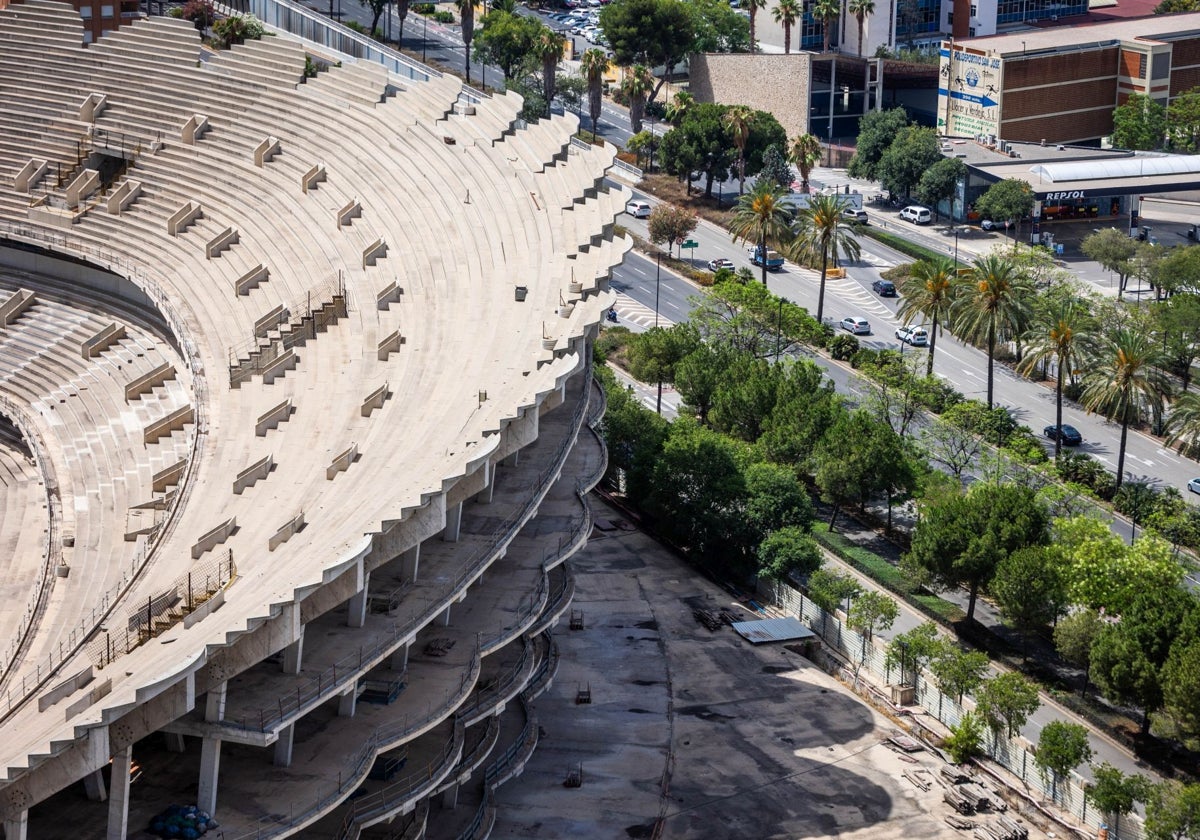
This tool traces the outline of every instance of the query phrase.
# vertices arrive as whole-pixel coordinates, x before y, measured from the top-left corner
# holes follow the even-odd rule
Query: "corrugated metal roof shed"
[[[734,630],[753,644],[815,638],[816,634],[807,628],[799,619],[792,617],[784,617],[734,623],[731,625]]]

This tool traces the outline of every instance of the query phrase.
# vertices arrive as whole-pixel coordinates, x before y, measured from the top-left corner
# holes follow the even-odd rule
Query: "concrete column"
[[[451,617],[451,606],[447,605],[442,618],[442,622],[443,626],[449,626]]]
[[[302,626],[299,637],[296,641],[284,648],[282,662],[282,673],[295,675],[300,673],[302,665],[304,630]]]
[[[164,732],[164,736],[167,750],[176,753],[181,753],[185,752],[186,748],[184,736],[178,733]]]
[[[294,740],[294,724],[286,727],[281,731],[275,744],[273,762],[276,766],[287,767],[291,765]]]
[[[206,696],[205,720],[209,722],[217,722],[223,720],[225,711],[227,692],[227,682],[223,681],[218,685],[210,688]]]
[[[443,534],[443,540],[456,543],[459,539],[463,504],[461,502],[447,509],[446,516],[446,524]]]
[[[489,461],[486,465],[486,486],[476,495],[475,499],[478,503],[485,504],[489,504],[493,501],[495,484],[496,470],[495,464]]]
[[[218,738],[204,737],[202,744],[202,751],[199,782],[198,787],[197,804],[200,809],[212,815],[216,813],[220,758],[222,741]]]
[[[409,652],[411,645],[406,644],[392,653],[390,663],[390,669],[395,672],[402,673],[406,670]]]
[[[348,607],[347,626],[359,628],[364,626],[367,613],[370,573],[366,572],[363,577],[363,587],[348,600]]]
[[[418,574],[420,551],[420,543],[403,552],[401,556],[401,574],[403,579],[416,582]]]
[[[507,466],[515,467],[519,465],[520,450],[518,449],[502,460],[500,464]]]
[[[128,819],[132,754],[132,744],[114,754],[111,765],[110,789],[107,832],[107,840],[125,840],[128,833]]]
[[[459,784],[455,783],[445,790],[442,795],[442,807],[448,809],[456,808],[459,790]]]
[[[339,697],[338,711],[338,715],[342,717],[354,717],[356,710],[356,704],[358,691],[356,683],[352,688]]]
[[[28,840],[28,810],[23,810],[16,817],[3,820],[3,826],[6,840]]]
[[[99,769],[84,776],[83,781],[86,795],[89,801],[96,802],[102,802],[107,800],[107,790],[101,769]]]

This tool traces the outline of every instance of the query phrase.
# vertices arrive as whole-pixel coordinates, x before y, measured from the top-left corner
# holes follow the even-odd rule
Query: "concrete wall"
[[[808,108],[810,89],[812,53],[784,54],[705,54],[694,56],[690,64],[690,89],[697,101],[746,106],[772,113],[784,128],[789,138],[809,132]]]

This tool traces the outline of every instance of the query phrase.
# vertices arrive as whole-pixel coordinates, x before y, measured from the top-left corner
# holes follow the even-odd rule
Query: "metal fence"
[[[798,617],[821,638],[825,645],[850,664],[849,671],[881,687],[902,680],[899,670],[886,663],[886,642],[878,638],[867,639],[847,626],[837,615],[828,613],[798,590],[784,583],[762,579],[759,584],[759,595],[787,613]],[[1098,812],[1084,796],[1086,782],[1074,772],[1067,778],[1056,780],[1042,773],[1034,761],[1032,746],[1022,737],[994,737],[990,734],[984,739],[989,757],[1013,774],[1033,793],[1051,801],[1082,824],[1097,830],[1101,825],[1107,826],[1111,840],[1144,840],[1142,821],[1135,815],[1121,818],[1118,833],[1109,823],[1108,815]],[[947,727],[958,725],[965,711],[974,709],[974,699],[967,695],[960,704],[957,698],[941,693],[929,671],[922,670],[915,680],[916,701],[930,715]]]

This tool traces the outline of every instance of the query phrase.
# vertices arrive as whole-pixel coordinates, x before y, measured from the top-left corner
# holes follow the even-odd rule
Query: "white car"
[[[1003,221],[995,221],[988,219],[983,219],[980,223],[980,227],[984,230],[989,231],[997,229],[1005,229],[1011,226],[1013,220]]]
[[[1187,483],[1187,489],[1191,492],[1195,493],[1200,494],[1200,478],[1194,478]]]
[[[911,205],[903,208],[899,214],[899,218],[909,221],[917,225],[923,225],[930,224],[932,220],[932,215],[929,209],[915,205]]]
[[[645,218],[649,216],[652,208],[649,202],[635,199],[628,202],[625,208],[625,212],[635,218]]]
[[[923,327],[917,326],[902,326],[895,331],[895,337],[903,342],[915,347],[921,347],[928,346],[928,333]]]
[[[860,317],[851,316],[843,319],[840,323],[841,328],[855,335],[871,335],[871,327],[867,319]]]

